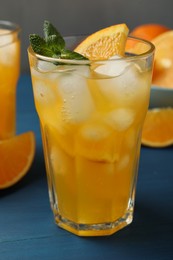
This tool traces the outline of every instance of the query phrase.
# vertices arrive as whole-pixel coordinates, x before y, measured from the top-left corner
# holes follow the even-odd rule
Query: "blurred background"
[[[173,29],[173,17],[172,13],[173,7],[173,0],[97,0],[91,0],[87,1],[81,0],[7,0],[1,0],[0,11],[0,20],[9,20],[19,24],[22,29],[21,37],[22,41],[21,72],[29,72],[29,69],[27,53],[27,48],[29,44],[28,37],[30,33],[37,33],[42,35],[42,26],[44,20],[48,20],[54,24],[62,35],[65,36],[70,35],[89,34],[102,28],[105,27],[122,22],[127,24],[131,31],[135,26],[146,23],[159,23],[167,26]]]

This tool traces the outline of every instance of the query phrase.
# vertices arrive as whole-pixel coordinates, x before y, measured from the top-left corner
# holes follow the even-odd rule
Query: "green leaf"
[[[50,22],[46,20],[47,21],[44,21],[43,29],[46,43],[49,39],[49,37],[55,35],[57,39],[57,42],[59,46],[59,49],[61,49],[65,48],[65,42],[63,38],[59,32],[57,30]]]
[[[44,36],[45,38],[40,37],[39,35],[33,34],[30,35],[29,38],[31,46],[34,52],[41,55],[49,57],[65,59],[80,60],[88,60],[87,58],[80,54],[76,52],[65,49],[65,42],[63,38],[53,25],[48,21],[46,21],[45,20],[43,29],[44,31]]]
[[[38,54],[43,55],[50,57],[54,54],[52,50],[48,47],[44,39],[40,37],[41,36],[35,34],[31,34],[29,37],[30,43],[32,48],[34,52]]]
[[[59,40],[57,36],[56,35],[52,35],[48,37],[47,40],[47,44],[51,50],[55,53],[59,55],[60,54],[62,49],[61,48],[59,45]]]
[[[81,60],[89,60],[87,58],[80,54],[76,52],[68,50],[62,50],[61,53],[61,57],[62,59],[66,59]]]

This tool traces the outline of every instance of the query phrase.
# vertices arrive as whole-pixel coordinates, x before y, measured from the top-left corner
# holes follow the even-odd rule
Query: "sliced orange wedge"
[[[119,25],[115,25],[105,28],[94,33],[89,36],[81,43],[76,47],[75,51],[83,55],[89,59],[92,60],[105,60],[115,55],[119,55],[122,56],[124,55],[125,45],[127,37],[129,31],[126,25],[127,24],[117,24]]]
[[[147,114],[144,124],[143,128],[142,137],[142,144],[147,146],[154,147],[165,147],[173,144],[173,108],[156,108],[148,111]]]
[[[23,134],[21,134],[10,139],[0,141],[0,189],[6,188],[11,186],[18,182],[28,171],[32,163],[34,157],[35,151],[35,140],[34,133],[30,131]]]

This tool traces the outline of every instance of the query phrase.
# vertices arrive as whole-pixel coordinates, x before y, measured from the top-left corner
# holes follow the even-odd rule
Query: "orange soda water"
[[[84,65],[56,65],[50,62],[39,60],[29,49],[29,55],[34,96],[36,108],[40,119],[43,143],[48,177],[50,200],[57,224],[62,227],[78,235],[86,236],[91,235],[110,235],[132,221],[133,216],[135,189],[140,149],[141,130],[148,107],[151,79],[152,59],[150,62],[145,58],[138,61],[132,58],[125,60],[118,59]]]
[[[0,140],[9,138],[15,135],[16,127],[16,92],[17,82],[19,77],[20,57],[20,41],[18,37],[18,30],[12,31],[8,29],[0,29],[0,79],[1,77],[0,84]],[[0,27],[1,28],[1,23]]]

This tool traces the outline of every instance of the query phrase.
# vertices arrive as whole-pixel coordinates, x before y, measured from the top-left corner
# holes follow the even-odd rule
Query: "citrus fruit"
[[[144,124],[142,134],[142,144],[152,147],[165,147],[170,145],[173,144],[173,108],[156,108],[148,110]]]
[[[76,47],[75,51],[83,55],[89,59],[92,60],[105,60],[115,55],[118,55],[123,56],[124,54],[125,45],[127,37],[129,31],[126,25],[124,24],[117,24],[119,25],[114,25],[100,30],[94,33],[89,36],[81,43]]]
[[[152,41],[156,48],[155,54],[154,73],[153,77],[153,81],[152,83],[159,86],[168,87],[173,87],[173,29],[169,31],[164,33],[153,39],[153,41]]]
[[[11,186],[19,181],[27,172],[32,163],[34,157],[35,151],[35,142],[34,133],[30,131],[19,135],[7,140],[0,141],[0,159],[1,157],[0,164],[0,189],[6,188]]]
[[[144,39],[150,41],[159,35],[171,29],[169,29],[169,28],[163,25],[157,24],[143,24],[141,25],[140,25],[134,28],[130,34],[132,36]]]

